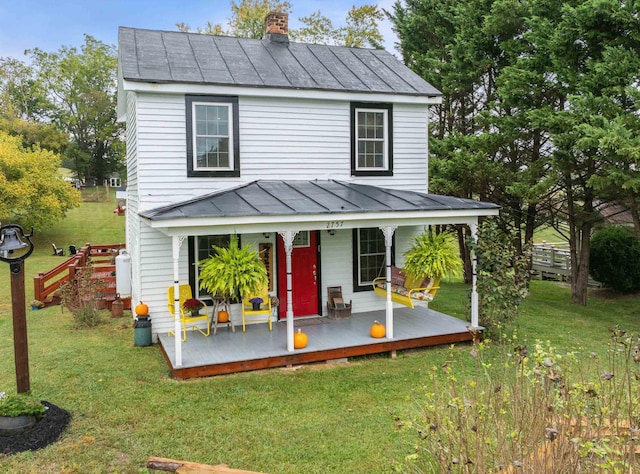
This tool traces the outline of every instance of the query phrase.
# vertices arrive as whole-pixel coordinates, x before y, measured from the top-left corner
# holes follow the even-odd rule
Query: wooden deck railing
[[[539,273],[541,280],[545,274],[553,274],[558,276],[564,280],[570,275],[570,253],[565,244],[545,243],[534,245],[532,259],[532,270]]]
[[[87,243],[74,255],[48,272],[39,272],[38,276],[34,277],[34,299],[42,301],[47,305],[60,304],[59,288],[67,282],[74,279],[77,272],[86,267],[90,261],[92,270],[94,276],[107,282],[107,288],[106,293],[115,293],[115,258],[121,249],[125,248],[125,244],[92,245]]]

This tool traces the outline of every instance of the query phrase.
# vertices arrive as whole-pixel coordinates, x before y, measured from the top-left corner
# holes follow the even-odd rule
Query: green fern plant
[[[237,236],[232,237],[228,248],[213,246],[215,253],[207,258],[198,262],[200,266],[199,279],[200,288],[209,292],[213,295],[234,299],[257,293],[262,288],[268,284],[268,279],[266,267],[260,257],[259,252],[249,246],[239,247]]]
[[[462,268],[462,262],[456,237],[453,233],[449,232],[436,233],[431,230],[428,230],[417,236],[412,239],[412,243],[408,250],[404,252],[404,262],[403,269],[407,275],[420,280],[428,277],[433,280],[438,280],[444,277],[450,277],[460,275]]]

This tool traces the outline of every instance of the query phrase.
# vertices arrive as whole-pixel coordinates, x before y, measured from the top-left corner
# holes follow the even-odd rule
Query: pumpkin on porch
[[[385,326],[378,321],[376,319],[372,325],[370,329],[370,333],[371,337],[376,338],[381,338],[385,337],[386,333],[386,331]]]
[[[227,323],[229,320],[229,315],[227,311],[223,310],[219,311],[218,310],[217,318],[217,322],[220,323]]]
[[[136,315],[140,316],[144,316],[148,315],[149,307],[141,301],[140,302],[135,308],[135,311]]]
[[[299,327],[297,331],[294,335],[294,349],[301,349],[306,347],[308,343],[308,338],[307,334],[303,332]]]

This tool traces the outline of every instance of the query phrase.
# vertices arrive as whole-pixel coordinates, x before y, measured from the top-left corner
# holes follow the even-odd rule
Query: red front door
[[[292,296],[294,316],[318,315],[318,288],[319,274],[317,262],[317,231],[301,231],[296,236],[291,254],[292,268]],[[286,318],[287,302],[286,257],[282,236],[278,235],[277,242],[278,272],[278,291],[280,300],[279,313],[281,318]]]

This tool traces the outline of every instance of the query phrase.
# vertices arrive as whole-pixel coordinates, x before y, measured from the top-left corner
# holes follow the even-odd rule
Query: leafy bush
[[[590,253],[590,272],[592,277],[606,286],[620,292],[633,292],[640,289],[640,241],[631,229],[620,226],[608,226],[596,232],[591,238]]]
[[[479,226],[478,233],[478,245],[470,244],[477,257],[477,290],[479,294],[479,322],[490,331],[494,328],[499,327],[512,321],[516,317],[518,308],[528,293],[528,273],[527,269],[531,251],[526,248],[522,255],[518,255],[514,246],[514,237],[501,231],[493,219],[489,219]]]

